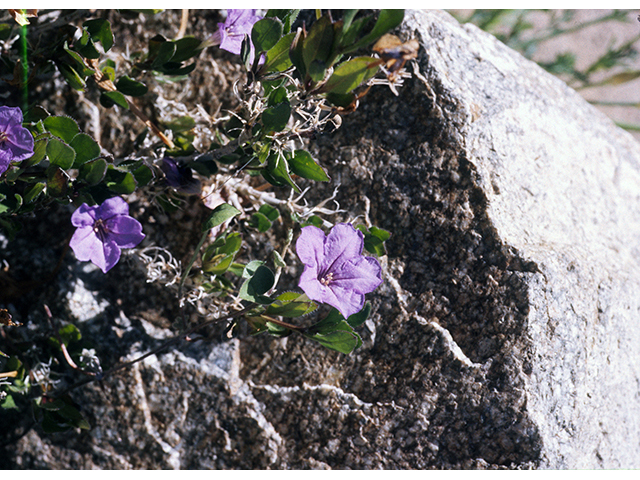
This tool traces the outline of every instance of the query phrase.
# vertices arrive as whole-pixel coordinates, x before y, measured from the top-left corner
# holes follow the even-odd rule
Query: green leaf
[[[40,106],[34,105],[27,110],[24,115],[24,123],[36,123],[46,118],[50,115],[44,108]]]
[[[328,16],[324,16],[313,24],[306,39],[304,41],[302,55],[306,69],[308,73],[314,81],[319,81],[323,79],[326,71],[328,59],[331,57],[333,44],[333,24]]]
[[[76,52],[68,48],[66,41],[63,48],[67,53],[74,61],[74,68],[82,78],[95,73],[95,70],[91,69],[85,64],[82,56]]]
[[[325,335],[316,334],[312,335],[304,334],[304,336],[319,343],[325,347],[346,354],[350,354],[362,343],[360,337],[355,332],[344,330],[337,330]]]
[[[344,318],[336,308],[332,308],[327,316],[319,321],[308,328],[306,333],[311,334],[320,334],[322,335],[330,333],[334,331],[338,328],[345,328],[344,326],[340,327],[341,323],[345,322]]]
[[[282,37],[283,29],[283,23],[276,17],[268,17],[260,20],[254,24],[251,33],[251,39],[256,51],[256,55],[260,52],[268,51],[277,44],[278,40]]]
[[[236,255],[229,255],[219,254],[214,257],[208,262],[203,262],[203,270],[208,273],[217,275],[222,274],[228,270],[232,263]]]
[[[135,191],[137,184],[135,178],[132,173],[118,170],[112,165],[109,165],[104,180],[104,184],[113,192],[121,194],[129,194]]]
[[[148,185],[153,179],[154,175],[152,171],[148,166],[144,164],[140,164],[140,166],[132,171],[138,186],[140,187]]]
[[[118,91],[119,91],[125,95],[134,96],[142,96],[148,92],[148,87],[142,83],[134,80],[125,75],[119,78],[115,85]]]
[[[35,183],[27,188],[24,193],[24,199],[25,203],[30,203],[34,201],[44,190],[46,185],[42,182],[37,182],[39,183]]]
[[[73,324],[69,324],[59,329],[59,335],[65,346],[69,346],[72,343],[80,341],[82,337],[81,333],[77,327]]]
[[[303,150],[295,150],[290,158],[287,159],[290,170],[295,174],[301,177],[317,181],[329,181],[330,177],[326,173],[323,168],[318,165],[307,151]]]
[[[371,306],[370,302],[366,302],[363,308],[360,312],[351,315],[345,320],[349,325],[354,328],[358,327],[366,321],[370,314],[371,310]]]
[[[311,225],[316,227],[321,228],[323,224],[323,220],[318,216],[316,215],[312,215],[306,219],[307,220],[302,223],[301,222],[301,227],[307,226]]]
[[[100,56],[100,54],[95,47],[94,43],[88,31],[84,30],[83,29],[81,38],[74,43],[74,49],[83,56],[90,59],[98,59]]]
[[[286,88],[282,86],[273,89],[268,95],[267,100],[267,106],[272,107],[277,105],[283,102],[288,102],[288,92]]]
[[[51,138],[47,144],[46,151],[51,164],[59,166],[61,169],[66,170],[72,167],[76,156],[74,149],[58,138]]]
[[[74,150],[76,154],[75,161],[73,166],[76,168],[88,161],[96,158],[100,156],[101,150],[98,144],[94,141],[92,137],[84,133],[80,133],[74,137],[70,144],[70,145]]]
[[[240,249],[242,244],[242,236],[238,233],[233,233],[227,236],[224,244],[218,248],[218,253],[233,254],[237,253]]]
[[[344,11],[343,18],[343,28],[346,32],[348,30],[355,16],[359,10],[357,9],[348,9]]]
[[[263,265],[259,265],[250,275],[242,285],[239,291],[239,297],[245,300],[257,303],[270,303],[273,301],[269,298],[263,295],[271,289],[275,281],[275,277],[272,271]],[[250,262],[245,268],[245,272],[243,272],[243,278],[246,272],[251,272],[250,266],[254,262]]]
[[[351,52],[357,49],[354,46],[357,40],[366,27],[372,20],[372,16],[370,15],[353,20],[351,24],[347,25],[346,20],[346,13],[345,15],[345,23],[339,39],[339,49],[341,53]]]
[[[333,308],[325,318],[308,328],[304,333],[306,337],[319,342],[324,346],[347,354],[351,352],[362,345],[362,341],[358,334],[353,331],[353,326],[358,326],[366,320],[371,309],[370,304],[367,304],[362,311],[349,317],[346,321],[337,309]]]
[[[290,117],[291,111],[291,107],[288,101],[282,102],[272,107],[267,108],[262,114],[262,122],[268,132],[278,132],[284,129],[286,126]]]
[[[218,172],[218,167],[216,162],[208,155],[206,154],[201,157],[190,163],[189,166],[195,171],[201,175],[205,177],[209,177],[213,175]]]
[[[86,84],[83,78],[72,67],[65,63],[58,62],[56,65],[58,69],[65,79],[70,86],[75,89],[80,91],[84,91]]]
[[[348,51],[352,51],[370,44],[376,41],[386,33],[397,27],[397,26],[401,24],[404,17],[404,10],[400,9],[384,9],[379,12],[378,18],[371,32],[363,37],[361,40],[356,43]]]
[[[390,232],[373,226],[369,231],[364,225],[358,225],[356,228],[364,234],[364,248],[369,252],[375,255],[380,256],[386,255],[386,251],[384,243],[390,236]]]
[[[389,239],[391,235],[392,234],[388,231],[373,226],[369,229],[370,233],[378,238],[383,242]]]
[[[355,103],[357,97],[354,93],[340,94],[335,93],[331,92],[326,94],[326,98],[332,105],[345,108],[349,107]]]
[[[263,266],[265,262],[263,261],[257,260],[253,260],[248,263],[248,264],[244,266],[242,274],[242,278],[248,279],[252,277],[258,269],[259,267]]]
[[[272,222],[276,220],[280,215],[280,213],[278,209],[268,204],[264,204],[259,208],[258,212],[259,212],[265,216]]]
[[[101,43],[105,52],[106,52],[113,46],[114,40],[109,21],[105,19],[96,19],[92,20],[89,20],[83,23],[83,27],[86,29],[93,39],[95,39]]]
[[[113,82],[115,82],[116,73],[115,68],[114,66],[106,64],[100,68],[101,72],[107,76],[107,78]]]
[[[69,178],[65,172],[62,169],[55,165],[51,165],[47,170],[47,194],[52,197],[60,198],[66,196],[68,188]]]
[[[275,323],[267,321],[265,327],[266,325],[267,332],[271,335],[282,338],[291,335],[293,332],[288,328],[282,325],[279,325]]]
[[[288,34],[291,30],[291,26],[295,21],[300,11],[299,9],[269,9],[265,16],[268,17],[276,17],[282,21],[283,25],[283,33]]]
[[[8,24],[4,23],[6,24],[0,24],[0,41],[5,41],[10,37],[12,29],[12,25]]]
[[[259,212],[252,213],[251,219],[249,223],[251,227],[256,228],[260,232],[266,232],[271,226],[271,221],[263,214]]]
[[[301,79],[305,80],[306,74],[306,69],[303,57],[304,40],[306,38],[304,30],[299,27],[292,42],[289,52],[289,57],[292,63],[295,67]]]
[[[169,62],[160,67],[154,69],[168,76],[177,76],[186,75],[190,73],[195,69],[196,65],[195,63],[188,65],[183,67],[181,63]]]
[[[168,128],[176,133],[188,131],[192,129],[196,126],[196,122],[192,117],[188,116],[181,116],[169,122],[163,124]]]
[[[267,168],[261,172],[263,176],[269,183],[278,186],[291,186],[295,191],[300,192],[299,188],[293,181],[290,176],[287,163],[285,157],[278,152],[274,152],[267,158]]]
[[[107,168],[107,162],[101,158],[92,160],[85,163],[80,166],[78,178],[91,186],[99,184],[104,178]]]
[[[169,62],[174,55],[176,51],[176,44],[172,42],[169,42],[160,36],[156,36],[154,39],[158,37],[162,38],[162,41],[157,40],[159,44],[158,44],[157,48],[156,55],[151,64],[151,69],[156,69]],[[151,54],[151,40],[150,42],[150,56]]]
[[[215,208],[210,215],[207,221],[203,224],[202,231],[204,232],[224,223],[225,222],[230,219],[241,213],[240,211],[231,205],[226,203],[223,203]]]
[[[370,57],[357,57],[341,64],[321,88],[321,92],[329,92],[339,94],[346,94],[356,88],[361,84],[375,75],[378,69],[378,59]]]
[[[45,137],[40,139],[35,140],[34,145],[34,155],[22,163],[22,166],[26,168],[32,166],[39,164],[44,158],[46,154],[46,149],[49,138]]]
[[[67,143],[70,143],[80,130],[76,121],[69,117],[65,116],[49,116],[42,121],[47,131],[58,137]]]
[[[174,55],[170,59],[171,62],[179,63],[194,57],[198,55],[202,50],[201,46],[202,42],[199,40],[191,36],[186,36],[173,42],[176,46]]]
[[[16,405],[12,395],[7,395],[4,399],[0,404],[0,408],[7,410],[12,409],[18,409],[17,405]]]
[[[311,301],[303,293],[302,295],[296,292],[285,292],[277,297],[276,301],[267,307],[265,314],[292,318],[306,315],[314,311],[317,307],[316,302]]]
[[[100,103],[106,108],[110,108],[117,105],[125,109],[129,109],[129,105],[126,99],[122,93],[115,91],[111,91],[109,92],[102,92],[100,98]]]

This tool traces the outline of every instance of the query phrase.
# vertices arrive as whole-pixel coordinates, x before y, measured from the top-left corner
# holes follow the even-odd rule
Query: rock
[[[180,345],[103,381],[72,392],[93,427],[91,431],[44,435],[37,428],[5,445],[0,460],[2,468],[297,468],[369,469],[478,468],[639,468],[639,313],[640,156],[635,141],[558,80],[472,25],[461,26],[444,12],[409,12],[406,16],[402,35],[419,39],[421,48],[414,77],[405,81],[397,96],[382,86],[369,92],[356,112],[344,118],[341,129],[312,143],[313,153],[332,175],[332,185],[316,187],[309,201],[325,199],[339,183],[338,202],[347,213],[335,222],[360,216],[394,234],[388,242],[384,284],[370,297],[373,315],[360,330],[364,344],[351,357],[328,351],[294,335],[284,339],[238,333],[236,338]],[[100,313],[81,322],[102,354],[134,356],[158,345],[171,332],[138,312],[153,293],[142,277],[117,268],[113,283],[99,295],[88,294],[101,288],[88,281],[66,281]],[[61,298],[79,302],[78,295],[62,293]],[[70,313],[84,311],[76,303]]]

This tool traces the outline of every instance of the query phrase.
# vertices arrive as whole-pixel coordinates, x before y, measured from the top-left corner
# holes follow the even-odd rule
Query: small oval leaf
[[[142,83],[134,80],[125,75],[119,78],[115,85],[116,85],[117,90],[121,92],[126,95],[133,96],[142,96],[148,92],[148,87]]]
[[[80,133],[74,137],[70,144],[76,153],[74,165],[76,168],[87,161],[92,160],[100,156],[101,150],[99,145],[94,141],[92,137],[84,133]]]
[[[224,203],[214,208],[208,219],[204,224],[202,228],[203,232],[222,224],[226,221],[241,213],[238,209],[227,203]]]
[[[303,150],[295,150],[291,158],[288,158],[288,162],[291,172],[301,177],[317,181],[329,181],[330,177],[326,173],[322,167],[318,165],[307,151]]]
[[[46,149],[47,155],[51,164],[59,166],[61,169],[66,170],[72,167],[76,154],[72,148],[64,142],[56,138],[51,138],[48,143]]]
[[[77,123],[72,118],[64,116],[49,116],[42,121],[47,131],[60,138],[65,142],[70,143],[73,139],[80,131]]]
[[[254,24],[251,33],[251,40],[257,52],[267,51],[276,45],[278,41],[281,37],[283,32],[283,23],[276,17],[268,17],[260,20]]]

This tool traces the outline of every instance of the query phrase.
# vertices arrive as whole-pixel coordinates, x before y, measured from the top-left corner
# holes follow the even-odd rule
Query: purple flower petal
[[[138,245],[146,236],[142,233],[142,225],[136,220],[127,216],[116,216],[104,221],[109,232],[109,236],[120,248],[132,248]]]
[[[97,263],[95,264],[100,267],[104,274],[106,273],[117,264],[119,260],[122,252],[114,240],[109,240],[103,243],[102,257],[99,261],[102,262],[102,258],[104,259],[104,265]]]
[[[96,215],[98,208],[97,206],[88,206],[85,202],[71,215],[71,222],[73,226],[78,227],[83,227],[90,226],[92,227],[96,219]]]
[[[303,228],[299,237],[296,243],[296,252],[303,263],[308,266],[319,266],[324,256],[324,243],[326,236],[322,230],[313,226],[308,226]]]
[[[211,41],[215,44],[219,44],[220,48],[237,55],[241,54],[241,45],[246,34],[250,37],[253,26],[258,20],[263,18],[255,14],[255,10],[249,9],[229,9],[227,12],[227,20],[223,23],[218,23],[218,31],[212,36]],[[251,44],[251,61],[253,61],[254,49]]]
[[[332,284],[342,288],[349,288],[359,293],[368,293],[376,289],[382,283],[381,272],[381,267],[377,260],[372,257],[363,257],[361,256],[351,260],[340,266],[335,269]]]
[[[34,139],[32,134],[27,129],[22,126],[23,116],[21,110],[16,107],[10,107],[0,106],[0,176],[8,169],[11,162],[20,162],[33,156],[34,150]]]
[[[339,287],[334,285],[327,289],[324,302],[334,307],[342,314],[345,319],[352,315],[361,311],[364,306],[365,300],[365,295],[356,292],[348,288]]]
[[[21,125],[23,121],[23,117],[22,112],[19,107],[10,107],[0,106],[0,131],[6,131],[12,126],[17,124]]]
[[[118,197],[114,197],[104,201],[98,210],[97,217],[104,219],[110,218],[116,215],[128,215],[129,211],[129,206],[122,198]]]
[[[11,161],[21,161],[33,156],[34,150],[34,137],[26,128],[19,126],[14,126],[9,132],[10,134],[7,139],[7,142],[14,153],[14,159]]]
[[[96,235],[92,227],[88,227],[84,226],[77,229],[74,233],[70,241],[70,246],[75,254],[77,259],[81,261],[86,261],[90,260],[93,253],[93,249],[97,239]]]
[[[349,224],[337,224],[332,229],[325,240],[324,251],[324,261],[327,268],[333,265],[339,266],[350,259],[358,257],[362,254],[364,243],[364,234]]]

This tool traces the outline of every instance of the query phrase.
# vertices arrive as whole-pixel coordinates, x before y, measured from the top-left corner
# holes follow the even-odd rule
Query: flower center
[[[106,238],[109,231],[106,225],[102,219],[97,219],[99,220],[96,220],[93,226],[94,231],[98,237],[103,243]]]
[[[329,272],[319,280],[322,285],[326,286],[330,285],[329,284],[333,279],[333,273],[331,272]]]
[[[0,144],[4,143],[8,138],[8,133],[1,131],[0,132]]]

